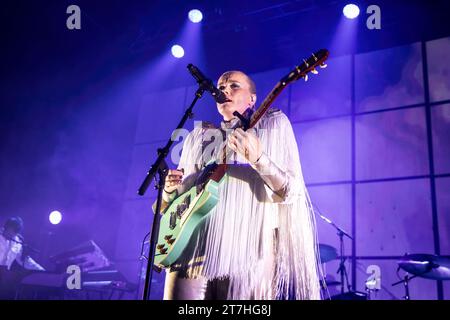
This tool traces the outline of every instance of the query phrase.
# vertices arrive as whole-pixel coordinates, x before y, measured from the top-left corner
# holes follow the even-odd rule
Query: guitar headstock
[[[309,73],[318,74],[317,67],[322,68],[326,67],[325,61],[329,55],[329,51],[326,49],[322,49],[312,54],[309,58],[303,60],[303,63],[296,67],[286,76],[280,80],[281,84],[284,86],[288,84],[301,78],[304,78],[307,82]]]
[[[307,82],[309,72],[316,74],[318,73],[316,69],[317,67],[324,68],[326,67],[325,61],[329,55],[329,51],[326,49],[321,49],[310,56],[308,59],[304,60],[302,64],[298,66],[278,82],[276,86],[272,90],[264,100],[261,105],[257,108],[251,117],[250,121],[246,122],[241,119],[242,123],[246,123],[245,128],[251,128],[258,122],[268,109],[274,100],[288,84],[297,80],[300,78],[304,78]],[[237,116],[236,114],[233,115]]]

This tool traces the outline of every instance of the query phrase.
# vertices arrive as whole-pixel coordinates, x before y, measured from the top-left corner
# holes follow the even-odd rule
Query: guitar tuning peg
[[[316,74],[320,73],[318,72],[315,68],[311,70],[311,73]]]
[[[304,59],[303,60],[306,67],[310,67],[309,66],[308,62]]]
[[[308,75],[307,74],[303,76],[305,77],[303,77],[305,82],[309,81],[308,80]]]
[[[326,68],[327,66],[327,64],[323,63],[318,66],[321,68]]]
[[[315,61],[318,61],[318,58],[313,54],[315,53],[312,53],[312,57],[313,57]]]

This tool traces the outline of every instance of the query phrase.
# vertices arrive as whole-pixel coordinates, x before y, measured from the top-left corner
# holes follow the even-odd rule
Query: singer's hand
[[[168,170],[168,172],[166,176],[165,181],[164,191],[167,193],[171,193],[176,190],[178,186],[182,183],[183,173],[184,175],[184,170]]]
[[[261,156],[262,152],[262,148],[261,143],[259,139],[256,135],[251,132],[242,130],[240,127],[231,133],[228,138],[228,146],[234,151],[240,154],[247,160],[252,164],[258,161]]]

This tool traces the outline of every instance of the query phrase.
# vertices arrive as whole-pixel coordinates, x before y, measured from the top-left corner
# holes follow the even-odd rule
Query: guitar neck
[[[249,128],[250,128],[254,127],[267,111],[272,104],[281,92],[285,89],[287,84],[283,82],[278,82],[277,84],[266,97],[265,99],[260,106],[252,115],[249,124]]]

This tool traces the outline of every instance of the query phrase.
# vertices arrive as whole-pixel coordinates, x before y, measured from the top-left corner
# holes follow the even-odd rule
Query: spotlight
[[[178,45],[173,45],[171,49],[172,55],[177,58],[180,58],[184,56],[184,50],[182,46]]]
[[[52,211],[49,216],[49,221],[54,225],[56,225],[60,223],[62,219],[62,214],[58,211],[54,210],[56,211]]]
[[[358,6],[354,4],[347,4],[343,9],[343,14],[349,19],[353,19],[359,16],[360,10]]]
[[[189,11],[188,16],[191,22],[196,23],[200,23],[203,17],[203,16],[201,11],[197,9],[194,9]]]

